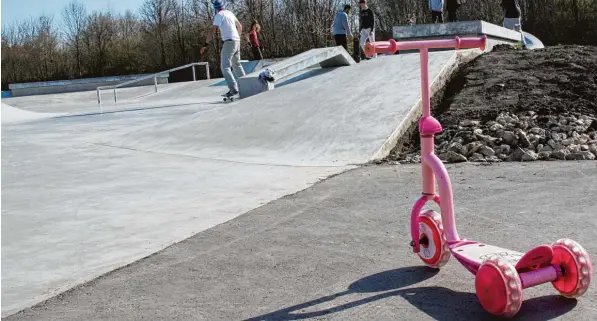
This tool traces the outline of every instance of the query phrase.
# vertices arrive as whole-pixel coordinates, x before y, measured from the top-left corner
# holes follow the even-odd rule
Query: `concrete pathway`
[[[409,212],[420,191],[420,165],[368,166],[341,174],[296,194],[277,200],[170,247],[158,253],[84,285],[5,320],[296,320],[301,319],[356,320],[492,320],[479,304],[474,291],[474,277],[452,258],[438,273],[425,268],[409,248]],[[508,163],[489,166],[462,164],[448,166],[455,192],[456,222],[461,236],[520,251],[564,237],[576,239],[593,257],[597,257],[595,214],[597,207],[589,197],[578,197],[597,186],[596,162],[569,162]],[[597,288],[594,282],[588,292],[577,300],[564,299],[548,284],[524,290],[525,302],[515,320],[593,320],[597,318]]]

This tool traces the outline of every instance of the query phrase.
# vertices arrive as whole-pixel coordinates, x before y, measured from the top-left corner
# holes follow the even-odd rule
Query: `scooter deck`
[[[484,260],[492,256],[497,255],[513,265],[518,272],[531,270],[550,265],[553,257],[553,251],[550,246],[542,245],[536,247],[524,253],[503,248],[478,242],[470,241],[464,241],[450,245],[450,250],[454,257],[470,271],[475,274]]]

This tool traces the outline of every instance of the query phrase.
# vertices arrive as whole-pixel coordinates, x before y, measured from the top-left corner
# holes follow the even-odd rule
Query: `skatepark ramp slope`
[[[420,113],[419,54],[406,54],[380,57],[346,68],[335,68],[314,78],[296,82],[258,96],[232,103],[229,108],[216,108],[121,135],[105,137],[101,143],[105,145],[130,149],[205,159],[251,164],[289,166],[343,166],[367,163],[388,154],[402,131],[406,130],[416,119]],[[459,64],[480,54],[480,50],[432,52],[429,57],[429,72],[432,83],[432,93],[442,87]],[[354,79],[368,79],[364,83]]]
[[[13,107],[4,103],[1,103],[1,124],[18,123],[32,121],[49,118],[62,116],[66,114],[62,113],[40,113],[28,111]]]

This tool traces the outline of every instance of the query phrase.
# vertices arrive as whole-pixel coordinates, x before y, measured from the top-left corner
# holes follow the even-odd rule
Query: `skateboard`
[[[357,63],[361,61],[361,54],[359,41],[358,37],[354,37],[353,42],[353,58]]]
[[[233,102],[235,100],[240,99],[240,97],[238,93],[232,96],[227,96],[226,94],[222,95],[223,97],[223,101],[226,102]]]
[[[238,95],[234,95],[234,96],[227,97],[223,97],[223,101],[226,102],[232,102],[237,99],[241,99],[240,98]]]

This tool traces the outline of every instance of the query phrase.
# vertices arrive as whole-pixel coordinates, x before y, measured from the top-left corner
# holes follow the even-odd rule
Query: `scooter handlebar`
[[[432,48],[449,48],[462,49],[479,48],[484,51],[486,46],[487,36],[485,35],[481,37],[467,38],[461,38],[457,36],[453,39],[428,40],[412,41],[397,42],[393,39],[386,41],[371,42],[366,44],[364,52],[367,57],[371,57],[376,53],[380,54],[389,53],[394,53],[398,50],[427,49]]]

